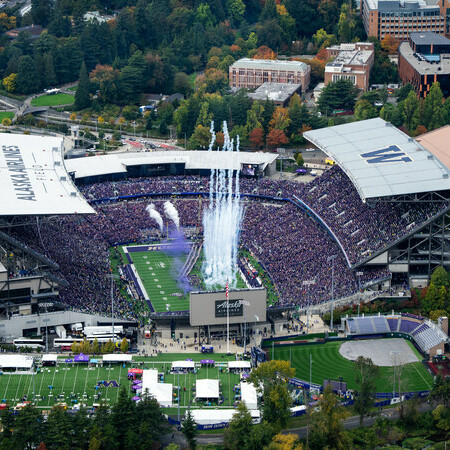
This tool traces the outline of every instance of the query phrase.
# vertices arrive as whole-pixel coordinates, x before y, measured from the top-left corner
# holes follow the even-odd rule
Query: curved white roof
[[[377,118],[309,131],[304,133],[305,138],[318,147],[335,160],[352,181],[363,201],[369,198],[445,190],[450,189],[450,170],[421,144],[381,118]]]
[[[2,201],[0,207],[0,215],[34,215],[95,213],[74,185],[66,170],[62,154],[63,138],[1,133],[0,138],[0,189]]]
[[[269,164],[276,160],[278,155],[260,152],[233,152],[211,151],[158,151],[154,152],[134,152],[120,153],[72,159],[65,161],[67,169],[69,173],[74,173],[76,179],[92,176],[120,173],[126,174],[128,166],[159,164],[184,163],[186,169],[208,170],[222,168],[237,170],[241,169],[242,164],[247,164],[262,165],[262,171]]]

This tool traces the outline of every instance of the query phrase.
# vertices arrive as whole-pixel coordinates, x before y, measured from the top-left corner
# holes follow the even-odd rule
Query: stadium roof
[[[76,179],[93,176],[113,174],[127,174],[127,166],[169,164],[178,163],[185,164],[185,169],[209,170],[213,168],[230,168],[234,170],[240,170],[243,164],[263,165],[262,170],[275,161],[278,155],[259,152],[236,152],[200,151],[157,151],[155,152],[145,152],[121,153],[115,154],[71,159],[65,161],[67,169],[69,173],[74,173]]]
[[[335,160],[353,182],[363,201],[370,198],[446,190],[450,189],[449,169],[434,155],[418,142],[387,122],[379,118],[362,121],[310,131],[304,133],[305,138],[318,147]]]
[[[1,147],[0,158],[0,190],[2,200],[0,210],[0,216],[15,215],[36,215],[88,213],[95,213],[74,185],[65,168],[62,153],[62,138],[1,133],[0,138]]]
[[[450,169],[450,149],[448,144],[450,141],[450,124],[440,128],[424,134],[417,137],[416,140],[438,159],[446,165],[447,169]]]

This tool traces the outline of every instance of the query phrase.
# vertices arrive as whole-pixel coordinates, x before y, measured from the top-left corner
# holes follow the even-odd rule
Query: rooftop
[[[450,142],[450,125],[445,126],[440,128],[424,134],[417,137],[416,140],[417,141],[445,165],[450,171],[450,148],[447,143]]]
[[[213,168],[230,168],[234,170],[240,170],[243,164],[252,164],[262,165],[263,170],[278,157],[276,154],[272,154],[261,152],[244,152],[190,151],[157,151],[153,152],[130,152],[72,159],[65,161],[68,171],[75,174],[76,179],[85,177],[120,173],[127,174],[127,166],[179,163],[184,164],[186,169],[201,170],[209,170]]]
[[[295,71],[305,71],[309,66],[303,62],[297,61],[290,61],[272,60],[260,59],[242,58],[237,61],[233,63],[231,67],[236,68],[245,68],[264,69],[262,68],[278,70]]]
[[[74,185],[65,168],[62,152],[63,140],[55,137],[12,134],[0,134],[0,141],[1,149],[0,156],[0,189],[2,201],[0,205],[0,215],[39,215],[95,213]]]
[[[417,45],[450,45],[450,40],[444,36],[430,31],[425,31],[423,32],[413,32],[409,33],[410,38],[412,42],[413,42]]]
[[[417,10],[421,9],[434,10],[439,10],[439,8],[436,4],[435,0],[410,0],[406,1],[402,0],[367,0],[367,3],[370,9],[377,10],[381,12],[404,12]]]
[[[418,53],[415,53],[408,42],[402,42],[399,47],[399,52],[418,73],[425,75],[432,75],[436,74],[439,75],[450,74],[450,58],[446,57],[446,55],[441,55],[439,60],[434,61],[438,58],[430,58],[426,55],[422,55]]]
[[[272,83],[266,82],[256,89],[254,93],[249,93],[248,96],[254,100],[265,100],[267,99],[278,102],[286,102],[301,86],[300,84]]]
[[[347,65],[360,65],[367,64],[374,52],[366,50],[361,51],[357,50],[349,51],[345,50],[340,52],[332,62],[325,65],[330,67],[334,66]]]
[[[418,142],[387,122],[380,118],[366,120],[327,128],[309,131],[304,134],[305,138],[320,148],[337,163],[353,182],[362,200],[372,198],[426,192],[448,190],[450,186],[450,170],[434,155]]]

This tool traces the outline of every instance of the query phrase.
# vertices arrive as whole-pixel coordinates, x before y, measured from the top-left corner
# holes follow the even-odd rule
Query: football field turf
[[[156,312],[173,311],[185,311],[189,310],[189,300],[188,296],[184,295],[183,289],[179,287],[176,281],[177,272],[182,267],[176,267],[174,263],[174,258],[161,251],[145,251],[129,253],[131,258],[153,306]],[[185,263],[186,257],[182,256],[179,260],[181,266]],[[172,294],[183,294],[181,296]]]
[[[274,359],[291,360],[291,364],[296,370],[295,377],[309,382],[310,376],[310,354],[312,359],[311,370],[311,378],[313,383],[323,385],[325,379],[339,380],[339,376],[346,382],[349,389],[356,389],[354,363],[344,358],[339,352],[342,342],[328,342],[324,344],[308,345],[302,345],[274,348]],[[401,376],[401,392],[427,390],[432,388],[433,380],[421,361],[404,365]],[[376,392],[393,392],[394,369],[390,367],[379,367],[379,374],[376,380]],[[268,348],[269,358],[272,358],[272,348]],[[408,341],[414,352],[418,353],[412,344]]]

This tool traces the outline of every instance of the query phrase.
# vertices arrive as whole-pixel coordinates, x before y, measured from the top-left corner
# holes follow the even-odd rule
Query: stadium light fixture
[[[316,284],[316,280],[315,279],[311,280],[304,280],[301,285],[308,286],[308,291],[307,289],[308,294],[307,305],[307,331],[309,335],[309,319],[310,307],[309,288],[310,285],[314,285]]]
[[[327,258],[327,262],[332,261],[332,278],[331,297],[332,295],[331,304],[331,311],[330,326],[330,330],[333,330],[333,321],[334,301],[334,262],[337,256],[336,254]]]

